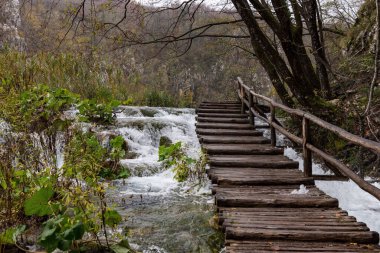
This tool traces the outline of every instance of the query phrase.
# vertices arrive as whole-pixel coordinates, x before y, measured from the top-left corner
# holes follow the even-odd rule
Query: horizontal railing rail
[[[347,166],[336,158],[311,143],[310,123],[314,123],[320,127],[333,133],[345,140],[352,143],[368,149],[380,155],[380,143],[357,136],[341,128],[319,118],[314,115],[299,109],[293,109],[288,107],[269,98],[254,92],[252,88],[244,84],[240,77],[238,80],[238,94],[241,101],[241,109],[243,113],[248,109],[251,124],[255,124],[255,117],[269,124],[271,135],[271,145],[276,146],[276,130],[288,138],[293,142],[302,146],[304,171],[305,177],[313,177],[319,180],[327,179],[325,180],[332,180],[332,176],[313,175],[312,168],[312,155],[315,154],[324,160],[328,166],[336,174],[337,178],[347,177],[357,184],[360,188],[367,192],[379,200],[380,200],[380,189],[367,182],[353,171]],[[280,109],[290,115],[302,118],[302,138],[291,133],[280,124],[275,115],[276,109]],[[261,111],[257,101],[262,100],[269,104],[270,112],[269,118]]]

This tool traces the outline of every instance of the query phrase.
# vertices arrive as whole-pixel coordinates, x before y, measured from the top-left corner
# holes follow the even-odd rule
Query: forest
[[[306,111],[355,135],[378,143],[380,139],[380,2],[376,0],[188,0],[181,1],[87,0],[0,0],[0,252],[145,252],[224,252],[224,235],[219,230],[206,171],[209,167],[207,154],[197,139],[195,109],[205,101],[237,101],[237,77],[241,78],[253,91],[289,107]],[[312,126],[312,143],[334,156],[360,176],[377,185],[380,177],[380,154],[369,151],[322,129]],[[276,115],[292,134],[302,135],[302,122],[278,109]],[[280,145],[291,153],[301,151],[284,140]],[[380,229],[380,224],[375,221],[373,229]]]

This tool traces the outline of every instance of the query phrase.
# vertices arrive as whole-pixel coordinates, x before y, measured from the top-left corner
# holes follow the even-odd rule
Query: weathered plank
[[[271,252],[275,251],[284,252],[350,252],[380,252],[380,247],[375,245],[359,244],[348,243],[326,242],[303,242],[297,241],[275,240],[264,241],[260,240],[242,241],[231,240],[227,240],[226,243],[227,248],[227,252],[234,253],[261,252]]]
[[[378,237],[379,236],[376,232],[370,231],[348,231],[350,232],[342,231],[316,231],[318,230],[301,231],[293,229],[283,230],[255,228],[248,228],[226,227],[226,238],[231,239],[257,239],[270,240],[277,239],[303,241],[323,241],[343,242],[360,243],[372,243],[377,244],[379,240]]]
[[[283,156],[279,155],[226,155],[222,156],[218,155],[219,156],[210,156],[209,161],[210,166],[231,167],[246,167],[267,168],[298,168],[298,162],[289,159]]]
[[[254,130],[253,126],[249,124],[236,124],[218,123],[197,123],[196,126],[199,129],[240,129],[245,129]]]
[[[246,155],[244,154],[251,155],[258,155],[262,154],[275,155],[279,155],[283,153],[283,149],[281,148],[272,147],[271,145],[255,144],[222,144],[224,145],[216,144],[204,144],[203,147],[207,152],[208,154],[213,155]]]
[[[197,111],[195,112],[200,113],[224,113],[241,114],[241,110],[239,109],[230,109],[218,108],[220,109],[212,108],[199,108],[195,110]]]
[[[234,129],[197,129],[196,133],[201,136],[206,135],[216,135],[221,136],[225,135],[234,136],[262,136],[262,132],[254,130],[246,130],[242,129],[238,130]]]
[[[246,114],[237,114],[219,113],[198,113],[197,116],[201,118],[201,117],[206,118],[212,117],[219,118],[248,118],[248,115]]]
[[[199,138],[201,143],[210,144],[267,144],[271,142],[267,139],[261,136],[228,136],[222,135],[224,136],[202,136]]]
[[[249,122],[250,121],[246,118],[225,118],[207,117],[198,117],[197,120],[199,122],[208,122],[223,123],[227,123],[244,124],[248,124]]]

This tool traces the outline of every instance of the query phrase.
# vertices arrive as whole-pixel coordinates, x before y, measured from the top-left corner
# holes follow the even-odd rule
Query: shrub
[[[166,169],[171,167],[175,174],[174,178],[179,182],[183,182],[187,180],[197,180],[202,181],[204,177],[205,168],[206,164],[206,157],[203,152],[202,152],[199,160],[196,160],[186,155],[182,147],[182,143],[180,141],[169,146],[159,146],[159,161],[162,161]]]
[[[120,102],[115,100],[108,103],[98,103],[94,100],[91,100],[85,99],[78,104],[78,107],[80,115],[80,119],[83,121],[89,122],[89,121],[100,124],[106,124],[106,125],[114,123],[116,116],[114,112],[115,107],[119,106]]]

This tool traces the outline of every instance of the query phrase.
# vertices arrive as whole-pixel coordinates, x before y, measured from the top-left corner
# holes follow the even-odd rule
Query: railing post
[[[306,146],[307,143],[310,143],[310,128],[309,121],[307,118],[303,117],[302,124],[303,144],[303,156],[304,164],[303,162],[304,168],[304,176],[307,177],[311,177],[312,175],[312,154],[311,152]]]
[[[270,122],[271,138],[271,144],[272,146],[276,146],[276,131],[272,124],[275,120],[275,108],[271,103],[270,105],[270,114],[271,112],[270,118]]]
[[[249,91],[248,95],[249,105],[249,109],[248,107],[249,113],[250,122],[254,127],[255,125],[255,117],[252,111],[253,107],[253,96],[251,92]]]
[[[245,105],[244,101],[245,93],[244,88],[241,84],[241,114],[244,114],[245,112]]]

